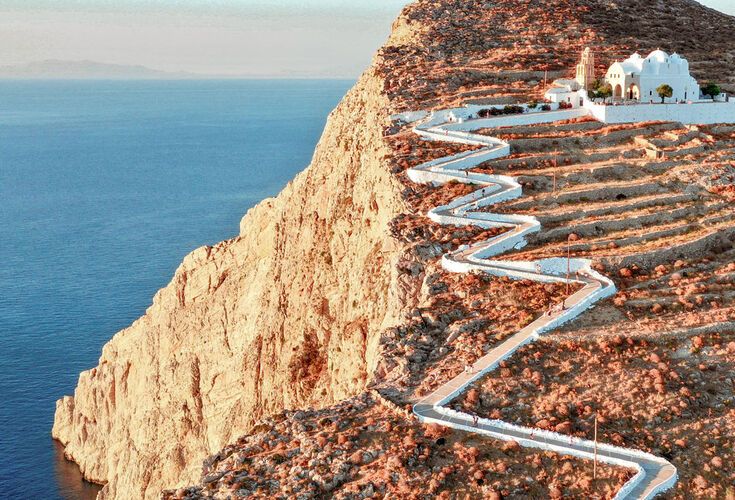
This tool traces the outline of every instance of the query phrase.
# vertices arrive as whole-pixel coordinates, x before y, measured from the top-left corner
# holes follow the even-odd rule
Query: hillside
[[[438,225],[425,217],[427,210],[475,190],[467,184],[417,185],[404,175],[410,167],[473,147],[420,140],[409,127],[389,120],[393,112],[446,107],[468,102],[501,103],[521,101],[543,93],[543,79],[568,75],[585,44],[594,48],[601,67],[633,50],[674,49],[688,58],[697,77],[735,86],[735,20],[687,0],[665,2],[581,0],[523,1],[420,0],[405,9],[371,67],[331,117],[311,166],[275,199],[263,202],[244,218],[239,238],[191,254],[145,316],[108,343],[98,367],[82,375],[74,397],[58,402],[54,433],[88,478],[108,484],[102,495],[123,498],[154,497],[165,487],[170,498],[240,494],[356,497],[373,495],[464,494],[496,498],[612,496],[632,474],[629,469],[604,467],[594,481],[590,462],[419,424],[406,408],[567,296],[564,286],[443,271],[439,257],[461,244],[486,240],[504,230]],[[682,478],[668,496],[679,498],[732,495],[732,372],[735,367],[731,204],[735,127],[686,128],[678,124],[649,123],[611,127],[584,120],[486,131],[511,143],[511,156],[478,166],[476,170],[517,176],[527,196],[493,207],[493,211],[534,214],[543,228],[514,259],[564,255],[570,234],[575,234],[571,255],[589,258],[616,283],[619,294],[506,362],[499,377],[488,377],[454,404],[491,417],[589,438],[591,414],[602,416],[601,440],[666,455]],[[646,156],[651,146],[666,152],[660,160]]]
[[[693,0],[519,0],[496,0],[492,2],[438,0],[431,2],[418,1],[408,6],[394,26],[393,41],[380,50],[384,63],[380,70],[386,81],[386,90],[396,111],[453,106],[470,102],[502,103],[542,96],[545,71],[549,81],[559,77],[572,77],[582,49],[588,45],[597,55],[596,63],[601,74],[615,59],[622,59],[637,50],[644,55],[657,48],[683,54],[689,59],[693,75],[702,81],[714,80],[735,92],[735,76],[731,70],[735,61],[735,42],[729,34],[735,29],[735,18],[705,7]]]

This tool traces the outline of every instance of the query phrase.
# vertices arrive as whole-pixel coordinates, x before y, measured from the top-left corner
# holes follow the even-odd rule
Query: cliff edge
[[[331,115],[310,166],[294,179],[277,198],[264,200],[243,218],[239,236],[211,247],[199,248],[186,257],[169,285],[157,293],[145,315],[106,344],[98,366],[81,374],[74,396],[58,400],[52,435],[65,445],[66,456],[77,463],[88,480],[106,484],[101,497],[129,498],[158,497],[162,488],[190,483],[199,477],[202,459],[249,429],[255,420],[285,408],[326,405],[361,392],[374,366],[379,331],[400,321],[402,309],[409,305],[415,288],[396,271],[403,247],[391,236],[389,223],[407,208],[401,196],[402,187],[383,160],[389,151],[382,137],[388,114],[381,81],[368,71]]]

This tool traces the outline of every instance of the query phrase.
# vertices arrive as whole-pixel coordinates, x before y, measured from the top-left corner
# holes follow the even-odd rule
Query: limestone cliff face
[[[195,251],[185,258],[168,287],[158,292],[145,315],[105,345],[98,366],[81,374],[74,396],[58,401],[52,435],[66,446],[66,455],[78,463],[87,479],[107,484],[100,496],[119,498],[157,498],[162,489],[193,483],[200,475],[202,459],[245,432],[257,419],[281,409],[324,405],[361,392],[377,362],[377,346],[381,330],[400,322],[405,308],[411,307],[416,285],[395,270],[404,249],[391,236],[389,224],[396,215],[406,211],[400,185],[383,158],[389,154],[382,135],[388,116],[381,78],[368,71],[331,115],[310,167],[289,184],[278,197],[263,201],[243,218],[239,237]]]

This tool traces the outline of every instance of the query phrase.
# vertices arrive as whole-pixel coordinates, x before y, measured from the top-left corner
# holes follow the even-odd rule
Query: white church
[[[689,73],[689,64],[687,60],[675,53],[670,55],[661,50],[655,50],[644,58],[637,52],[624,61],[613,63],[608,70],[605,77],[606,82],[610,84],[613,90],[613,98],[617,100],[627,100],[645,102],[661,102],[656,89],[660,86],[665,84],[670,86],[673,90],[673,95],[665,102],[680,102],[695,101],[700,99],[700,88],[697,82]]]
[[[575,79],[556,79],[545,94],[546,100],[551,103],[551,110],[570,109],[570,114],[581,116],[590,116],[603,123],[630,123],[646,121],[665,121],[694,124],[735,123],[735,100],[724,93],[714,97],[702,96],[699,84],[690,74],[688,60],[675,53],[670,55],[660,49],[652,52],[645,58],[636,53],[622,62],[616,61],[607,70],[604,77],[598,80],[596,75],[595,54],[587,47],[582,53],[580,61],[577,65]],[[600,84],[610,85],[606,89],[613,100],[594,97]],[[665,99],[663,103],[657,89],[664,84],[672,88],[672,96]],[[533,111],[543,111],[543,108],[533,107]]]
[[[700,100],[700,86],[690,74],[688,60],[675,53],[670,55],[661,50],[655,50],[644,58],[637,52],[622,62],[616,61],[610,66],[603,81],[611,85],[613,101],[620,102],[660,103],[661,99],[656,91],[658,87],[665,84],[673,89],[672,97],[665,99],[666,103],[696,102]],[[580,62],[577,66],[575,79],[563,79],[554,81],[552,86],[544,95],[552,103],[566,102],[577,107],[579,98],[579,91],[590,91],[596,80],[594,54],[587,47],[582,54]]]

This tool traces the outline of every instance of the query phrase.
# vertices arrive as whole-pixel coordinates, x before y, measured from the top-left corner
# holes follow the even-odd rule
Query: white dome
[[[655,61],[660,62],[665,62],[667,58],[668,60],[669,55],[665,52],[659,49],[657,49],[649,54],[646,59]]]
[[[667,102],[681,102],[698,99],[700,89],[695,79],[690,75],[688,62],[683,56],[674,52],[670,54],[658,48],[643,59],[639,53],[634,53],[624,61],[615,63],[609,67],[605,80],[613,86],[616,98],[624,101],[630,99],[645,102],[655,100],[657,96],[655,90],[658,86],[665,83],[671,86],[673,90],[673,95]]]

